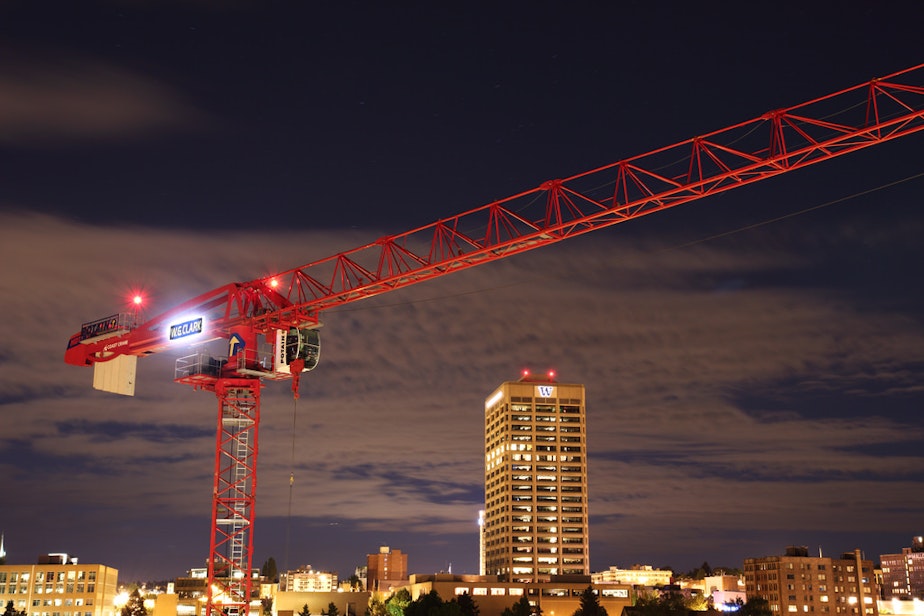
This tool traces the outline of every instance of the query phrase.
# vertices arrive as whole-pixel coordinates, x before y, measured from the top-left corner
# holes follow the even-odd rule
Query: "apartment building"
[[[17,610],[25,611],[28,616],[115,616],[114,600],[117,593],[118,573],[116,569],[100,564],[79,564],[77,558],[69,558],[67,554],[51,554],[39,558],[37,564],[0,564],[0,605],[5,606],[11,600]]]
[[[759,597],[767,601],[772,612],[781,614],[810,613],[878,616],[878,587],[875,580],[873,562],[862,558],[860,550],[834,558],[820,556],[809,556],[807,548],[803,546],[790,546],[784,555],[744,559],[746,593],[748,598]]]
[[[898,599],[902,600],[915,599],[924,600],[924,536],[918,536],[913,538],[911,547],[902,548],[901,553],[880,555],[880,560],[882,572],[882,594],[884,599]]]

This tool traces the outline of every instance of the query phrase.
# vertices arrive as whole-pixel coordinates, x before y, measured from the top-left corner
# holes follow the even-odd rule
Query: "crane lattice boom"
[[[924,81],[924,64],[802,104],[766,113],[758,118],[569,177],[545,182],[541,186],[399,235],[380,238],[376,242],[278,274],[273,278],[290,305],[254,318],[259,328],[313,317],[322,311],[453,272],[506,257],[752,183],[924,129],[924,87],[911,83]],[[267,283],[267,278],[247,283],[257,288]]]

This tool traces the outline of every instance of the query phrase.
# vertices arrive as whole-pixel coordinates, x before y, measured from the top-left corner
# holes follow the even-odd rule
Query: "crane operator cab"
[[[314,369],[318,365],[320,354],[320,338],[318,329],[305,329],[291,328],[287,331],[277,329],[274,359],[274,372],[291,374],[290,364],[296,359],[304,360],[303,372]]]

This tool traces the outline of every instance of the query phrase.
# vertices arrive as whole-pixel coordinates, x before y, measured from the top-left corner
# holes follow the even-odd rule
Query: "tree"
[[[308,607],[307,603],[305,603],[300,611],[299,610],[298,616],[311,616],[309,607]]]
[[[447,602],[443,601],[439,595],[435,590],[431,591],[408,604],[404,611],[405,616],[462,616],[462,611],[459,603],[454,599]]]
[[[463,594],[457,597],[457,602],[461,610],[462,616],[479,616],[480,610],[476,602],[468,592],[464,592]]]
[[[410,593],[407,589],[403,588],[394,593],[386,602],[385,605],[388,616],[404,616],[406,607],[411,603],[411,597]]]
[[[386,608],[386,604],[375,596],[370,596],[369,603],[365,612],[365,616],[389,616]]]
[[[361,592],[364,590],[363,587],[362,582],[358,576],[355,573],[348,578],[350,586],[351,591],[357,591]]]
[[[415,600],[408,604],[404,611],[404,616],[437,616],[441,611],[443,602],[436,590],[432,590],[425,595],[421,595]]]
[[[275,560],[271,555],[264,563],[261,569],[261,576],[269,582],[273,583],[278,582],[278,568]]]
[[[741,616],[771,616],[771,611],[768,601],[759,597],[751,597],[739,608],[738,613]]]
[[[635,606],[635,611],[642,616],[687,616],[688,611],[682,595],[678,593],[670,592],[662,596],[650,595],[640,595],[637,600]]]
[[[9,600],[6,605],[5,610],[2,616],[26,616],[26,610],[16,610],[13,600]]]
[[[262,597],[260,601],[261,601],[261,612],[263,616],[271,616],[273,607],[273,597]]]
[[[127,602],[121,609],[121,616],[147,616],[147,610],[144,605],[144,600],[137,588],[135,588],[131,593]]]
[[[701,580],[708,576],[713,575],[713,569],[706,560],[697,568],[692,570],[686,574],[686,577],[696,580]]]
[[[521,595],[519,600],[510,607],[504,609],[501,616],[541,616],[541,609],[537,607],[533,608],[525,595]]]
[[[688,610],[697,611],[705,611],[709,608],[710,598],[702,593],[696,593],[689,596],[691,597],[684,602]]]
[[[336,605],[331,601],[328,606],[326,611],[322,611],[322,615],[331,616],[339,616],[339,611]]]
[[[608,616],[607,611],[599,602],[599,598],[590,585],[581,593],[579,608],[573,614],[573,616]]]

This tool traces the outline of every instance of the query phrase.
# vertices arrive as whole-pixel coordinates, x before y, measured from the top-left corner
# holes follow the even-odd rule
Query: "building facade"
[[[672,581],[673,571],[656,569],[649,565],[635,565],[628,569],[621,569],[613,565],[607,570],[590,574],[592,581],[597,584],[610,583],[622,583],[637,586],[646,586],[653,587],[670,585]]]
[[[552,375],[533,376],[526,374],[519,380],[502,383],[487,399],[485,405],[485,514],[482,528],[484,572],[512,582],[543,582],[559,575],[589,575],[588,491],[586,452],[585,392],[584,385],[557,383]]]
[[[334,605],[341,616],[361,616],[365,614],[371,598],[376,594],[368,591],[301,592],[280,591],[275,594],[273,604],[273,615],[278,616],[298,616],[306,605],[310,614],[314,616],[326,614],[330,605]],[[256,614],[252,607],[251,614]]]
[[[859,550],[845,554],[840,558],[814,557],[808,555],[807,548],[799,546],[787,548],[786,555],[744,559],[746,593],[748,598],[758,597],[766,599],[773,614],[810,613],[878,616],[878,602],[879,590],[875,579],[873,562],[862,558]]]
[[[911,547],[902,548],[901,554],[887,554],[879,556],[882,570],[882,593],[884,599],[898,599],[902,600],[915,599],[924,600],[924,536],[913,537]]]
[[[114,602],[117,593],[118,573],[116,569],[99,564],[78,564],[77,559],[69,559],[65,554],[54,554],[55,558],[41,558],[42,563],[23,565],[8,564],[0,565],[0,606],[6,606],[10,600],[16,609],[23,611],[29,616],[115,616]]]
[[[389,589],[406,583],[408,579],[408,556],[397,549],[393,550],[387,546],[381,546],[377,554],[368,554],[366,567],[367,589],[373,591],[385,591]]]
[[[523,583],[498,581],[497,576],[487,576],[437,574],[433,575],[411,575],[406,587],[413,601],[435,590],[443,601],[456,600],[463,594],[468,594],[478,606],[480,616],[500,616],[525,596],[536,613],[546,616],[565,616],[573,614],[580,606],[580,598],[583,591],[590,585],[597,596],[600,604],[612,616],[619,616],[625,608],[634,604],[635,597],[631,586],[626,584],[593,584],[587,576],[566,576],[551,582]]]
[[[738,601],[744,604],[747,600],[744,576],[721,574],[704,577],[702,585],[703,595],[709,600],[711,604],[721,611],[731,611]]]
[[[280,576],[280,590],[290,592],[335,592],[338,587],[338,577],[335,572],[314,571],[310,565],[306,565],[296,570],[288,571]]]

